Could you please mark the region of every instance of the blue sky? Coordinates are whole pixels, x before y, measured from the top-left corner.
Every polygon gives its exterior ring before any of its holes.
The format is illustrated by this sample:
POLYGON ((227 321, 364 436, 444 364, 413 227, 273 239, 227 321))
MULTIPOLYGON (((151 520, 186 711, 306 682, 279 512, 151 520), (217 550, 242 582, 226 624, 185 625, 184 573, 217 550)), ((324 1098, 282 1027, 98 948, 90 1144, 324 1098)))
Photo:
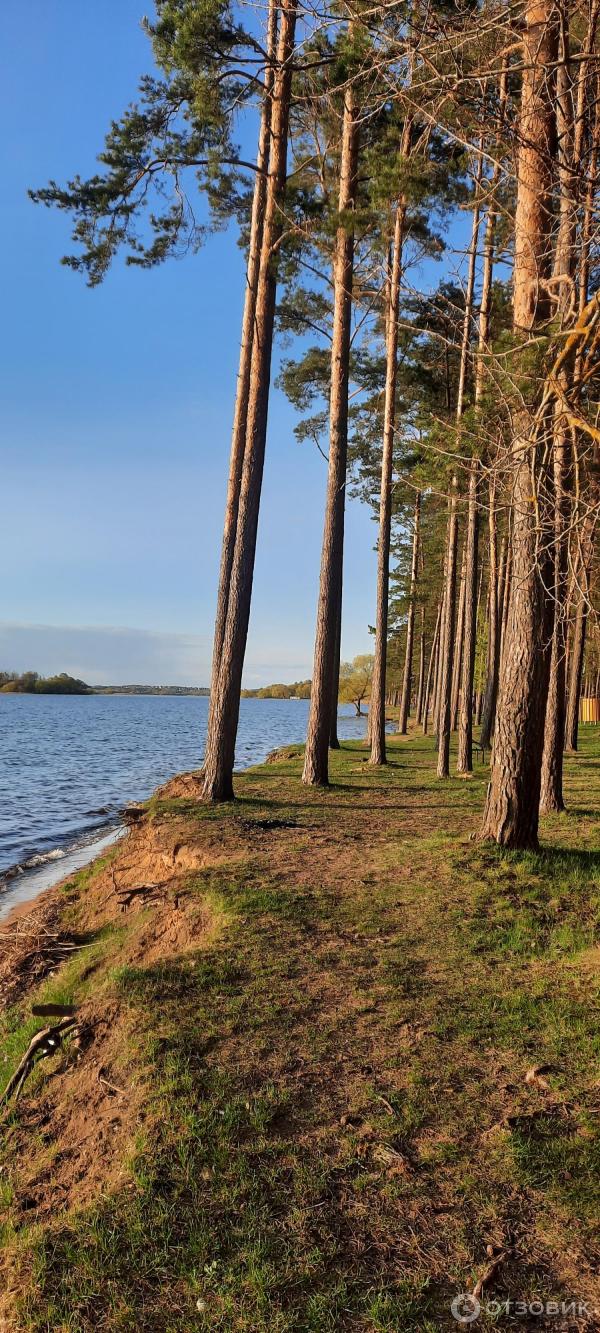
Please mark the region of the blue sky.
MULTIPOLYGON (((135 681, 203 684, 207 682, 243 290, 243 261, 233 233, 212 237, 200 254, 146 273, 116 265, 101 288, 90 292, 82 277, 59 266, 60 255, 71 249, 68 217, 32 205, 26 188, 91 172, 107 126, 134 95, 139 75, 150 68, 150 47, 139 25, 148 0, 23 0, 3 10, 3 62, 0 97, 3 107, 3 203, 0 215, 3 310, 0 385, 3 438, 2 464, 3 594, 0 609, 0 667, 50 672, 65 669, 96 683, 135 681)), ((295 443, 293 413, 281 394, 273 391, 245 684, 310 676, 326 466, 317 450, 295 443)), ((375 528, 366 508, 348 503, 343 656, 370 650, 368 623, 374 619, 375 528)))

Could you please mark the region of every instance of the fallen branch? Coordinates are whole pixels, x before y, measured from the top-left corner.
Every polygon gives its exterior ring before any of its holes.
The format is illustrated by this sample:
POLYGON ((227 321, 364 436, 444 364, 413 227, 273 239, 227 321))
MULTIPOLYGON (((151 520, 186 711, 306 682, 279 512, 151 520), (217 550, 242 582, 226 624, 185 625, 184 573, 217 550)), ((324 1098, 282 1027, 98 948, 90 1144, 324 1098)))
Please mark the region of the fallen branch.
MULTIPOLYGON (((510 1254, 510 1250, 502 1250, 492 1258, 486 1269, 473 1288, 472 1295, 476 1300, 480 1298, 484 1290, 491 1282, 510 1254)), ((493 1247, 487 1246, 488 1254, 493 1254, 493 1247)))
POLYGON ((8 1083, 0 1100, 0 1106, 5 1105, 14 1092, 16 1101, 26 1079, 34 1066, 36 1054, 41 1059, 54 1054, 61 1044, 64 1035, 78 1024, 76 1018, 72 1016, 62 1020, 59 1024, 42 1030, 35 1035, 26 1052, 8 1083))
POLYGON ((103 1076, 99 1067, 97 1074, 97 1080, 111 1091, 121 1096, 125 1096, 126 1095, 125 1091, 112 1083, 103 1076))

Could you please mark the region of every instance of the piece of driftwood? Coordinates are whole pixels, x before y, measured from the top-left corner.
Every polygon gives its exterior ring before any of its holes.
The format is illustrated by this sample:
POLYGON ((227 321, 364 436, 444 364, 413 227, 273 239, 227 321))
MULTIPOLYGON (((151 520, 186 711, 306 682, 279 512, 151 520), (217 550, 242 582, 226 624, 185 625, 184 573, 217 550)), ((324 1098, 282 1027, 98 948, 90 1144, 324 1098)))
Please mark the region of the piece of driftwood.
POLYGON ((145 897, 152 896, 167 886, 170 881, 159 883, 145 884, 126 889, 125 888, 117 890, 117 896, 121 910, 126 910, 131 904, 136 897, 145 897))
POLYGON ((476 1283, 473 1289, 472 1294, 476 1299, 480 1298, 485 1288, 489 1285, 509 1256, 510 1250, 502 1250, 496 1254, 493 1254, 493 1250, 491 1246, 487 1246, 488 1254, 492 1251, 493 1257, 482 1275, 476 1283))
POLYGON ((0 1100, 0 1106, 5 1105, 13 1094, 17 1101, 25 1081, 34 1066, 36 1055, 40 1059, 54 1054, 61 1044, 64 1036, 76 1027, 77 1021, 74 1016, 69 1016, 54 1026, 43 1029, 34 1036, 26 1052, 8 1083, 0 1100))

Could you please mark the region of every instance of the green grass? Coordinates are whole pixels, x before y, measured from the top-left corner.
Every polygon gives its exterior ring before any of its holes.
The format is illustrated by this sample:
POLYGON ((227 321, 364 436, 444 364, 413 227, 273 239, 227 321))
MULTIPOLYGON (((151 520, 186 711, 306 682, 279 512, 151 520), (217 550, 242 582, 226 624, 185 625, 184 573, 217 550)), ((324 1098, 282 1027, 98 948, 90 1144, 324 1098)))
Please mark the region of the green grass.
MULTIPOLYGON (((404 1333, 454 1327, 450 1299, 486 1268, 488 1242, 510 1245, 512 1256, 499 1279, 501 1293, 517 1299, 590 1298, 600 1205, 598 1125, 600 856, 597 844, 599 744, 592 728, 584 729, 582 755, 567 761, 567 794, 578 813, 546 821, 540 854, 510 855, 469 840, 480 816, 488 770, 478 766, 472 781, 437 782, 430 740, 395 738, 389 767, 374 772, 357 742, 332 755, 332 785, 326 792, 301 787, 299 756, 254 770, 237 781, 240 800, 219 811, 183 801, 151 801, 151 817, 248 839, 243 859, 194 874, 187 884, 194 898, 205 897, 222 926, 203 948, 150 963, 123 962, 128 928, 105 931, 44 985, 43 998, 78 1000, 93 986, 127 1015, 122 1061, 147 1089, 144 1123, 133 1130, 128 1182, 93 1205, 35 1224, 19 1210, 19 1168, 7 1135, 0 1174, 0 1204, 17 1327, 27 1330, 222 1330, 228 1333, 404 1333), (528 1068, 548 1064, 547 1089, 524 1082, 528 1068), (273 818, 294 825, 271 834, 251 824, 273 818)), ((0 1031, 0 1066, 8 1078, 33 1029, 26 1002, 5 1016, 0 1031)), ((76 922, 77 892, 67 909, 76 922)))

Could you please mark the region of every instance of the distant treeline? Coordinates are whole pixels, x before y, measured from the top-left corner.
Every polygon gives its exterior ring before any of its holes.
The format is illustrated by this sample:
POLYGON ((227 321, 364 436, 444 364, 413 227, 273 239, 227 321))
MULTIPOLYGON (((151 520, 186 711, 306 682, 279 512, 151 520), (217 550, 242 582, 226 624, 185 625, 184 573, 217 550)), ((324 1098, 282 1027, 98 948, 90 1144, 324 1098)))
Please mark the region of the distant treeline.
POLYGON ((311 679, 290 684, 273 684, 253 690, 244 688, 241 692, 241 696, 245 698, 255 698, 284 699, 295 698, 310 699, 311 679))
POLYGON ((163 685, 159 686, 145 685, 112 685, 108 686, 94 686, 92 692, 98 694, 156 695, 203 696, 209 696, 209 687, 187 687, 163 685))
POLYGON ((82 680, 72 677, 65 672, 46 678, 31 670, 20 674, 12 672, 0 671, 0 692, 10 693, 65 694, 108 694, 208 696, 209 692, 208 687, 196 687, 137 685, 91 686, 82 680))
POLYGON ((64 673, 49 677, 42 677, 37 672, 29 671, 20 674, 3 671, 0 674, 0 692, 11 693, 44 694, 89 694, 93 692, 89 686, 83 681, 64 673))

